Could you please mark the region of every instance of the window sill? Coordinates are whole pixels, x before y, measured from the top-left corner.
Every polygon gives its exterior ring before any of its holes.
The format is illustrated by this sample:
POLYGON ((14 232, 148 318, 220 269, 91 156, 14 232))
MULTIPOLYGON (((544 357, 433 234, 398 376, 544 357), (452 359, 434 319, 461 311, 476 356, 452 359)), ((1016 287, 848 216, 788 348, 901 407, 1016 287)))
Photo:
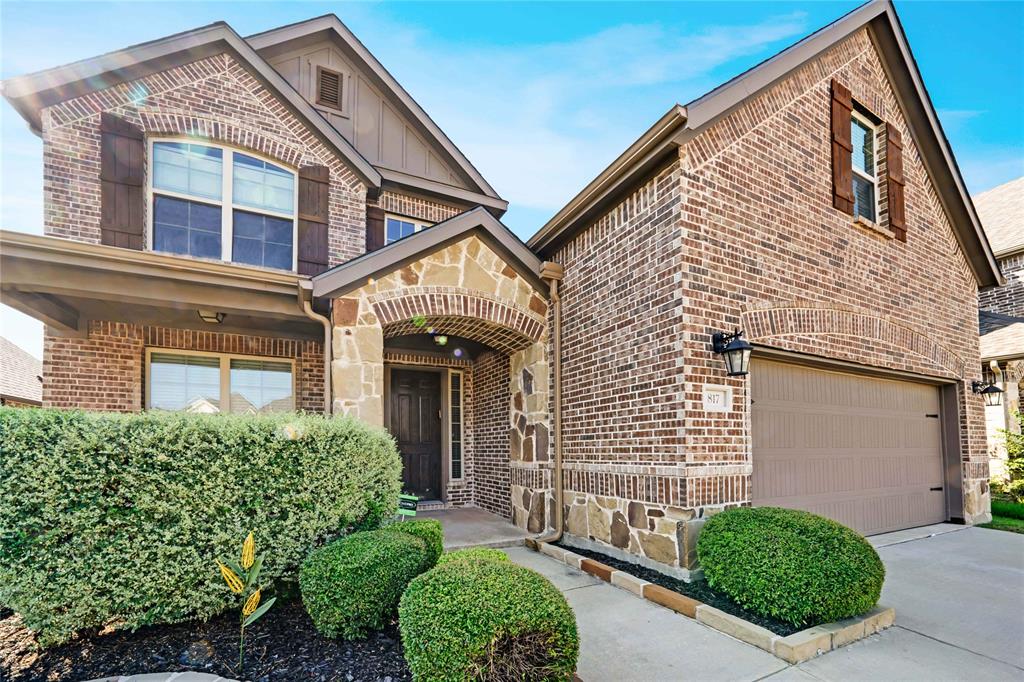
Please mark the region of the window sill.
POLYGON ((883 226, 858 215, 853 222, 854 225, 874 232, 889 239, 895 239, 896 237, 895 233, 883 226))

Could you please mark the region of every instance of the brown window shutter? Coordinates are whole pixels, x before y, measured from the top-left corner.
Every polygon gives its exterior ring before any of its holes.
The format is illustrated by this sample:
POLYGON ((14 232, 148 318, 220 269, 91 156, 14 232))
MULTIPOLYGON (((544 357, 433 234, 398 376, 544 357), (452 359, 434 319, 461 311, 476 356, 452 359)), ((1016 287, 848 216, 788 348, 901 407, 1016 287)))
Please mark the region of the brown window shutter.
POLYGON ((385 211, 381 208, 368 205, 367 210, 366 235, 366 251, 369 252, 382 248, 385 244, 386 239, 385 234, 385 211))
POLYGON ((905 217, 905 210, 904 191, 905 183, 901 132, 893 125, 887 122, 886 127, 887 201, 888 205, 889 227, 900 241, 906 242, 907 236, 905 217))
POLYGON ((306 275, 316 275, 329 269, 329 186, 330 172, 326 166, 306 166, 299 169, 298 234, 298 273, 306 275))
POLYGON ((101 140, 101 243, 108 245, 139 250, 144 249, 144 138, 142 129, 124 119, 109 113, 102 113, 100 122, 101 140))
POLYGON ((834 207, 853 216, 854 202, 852 183, 852 153, 851 130, 852 99, 850 90, 833 78, 831 84, 831 137, 833 200, 834 207))

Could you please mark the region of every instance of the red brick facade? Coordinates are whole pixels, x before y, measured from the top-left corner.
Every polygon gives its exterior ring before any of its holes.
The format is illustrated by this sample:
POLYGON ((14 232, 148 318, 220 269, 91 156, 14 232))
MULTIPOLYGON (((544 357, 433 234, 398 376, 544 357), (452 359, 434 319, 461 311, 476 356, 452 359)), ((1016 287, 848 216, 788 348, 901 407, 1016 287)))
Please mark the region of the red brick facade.
POLYGON ((473 478, 473 499, 478 506, 506 518, 511 518, 509 499, 509 419, 508 414, 510 399, 509 374, 509 356, 496 352, 488 352, 479 356, 473 364, 472 381, 474 388, 472 428, 475 438, 473 478))
POLYGON ((1000 259, 999 264, 1007 283, 1003 286, 986 288, 979 293, 979 306, 981 310, 1012 316, 1024 317, 1024 253, 1018 253, 1000 259))

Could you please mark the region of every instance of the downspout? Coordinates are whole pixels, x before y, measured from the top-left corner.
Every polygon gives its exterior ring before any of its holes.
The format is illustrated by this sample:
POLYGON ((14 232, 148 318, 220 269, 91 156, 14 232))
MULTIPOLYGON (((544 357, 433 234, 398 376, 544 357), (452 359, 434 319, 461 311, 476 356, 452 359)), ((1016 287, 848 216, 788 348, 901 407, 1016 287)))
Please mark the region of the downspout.
POLYGON ((300 308, 307 317, 322 324, 324 330, 323 347, 323 372, 324 376, 323 399, 324 414, 329 417, 332 413, 331 382, 331 367, 332 323, 328 318, 315 312, 312 307, 312 296, 313 286, 311 280, 300 280, 298 284, 298 300, 300 308))
POLYGON ((563 279, 564 271, 561 265, 547 260, 542 265, 540 273, 541 278, 547 281, 549 286, 549 295, 552 305, 553 406, 552 427, 554 442, 554 462, 553 483, 555 503, 553 529, 530 540, 531 546, 556 542, 563 536, 563 482, 562 437, 561 427, 562 419, 561 356, 561 303, 559 291, 559 282, 563 279))

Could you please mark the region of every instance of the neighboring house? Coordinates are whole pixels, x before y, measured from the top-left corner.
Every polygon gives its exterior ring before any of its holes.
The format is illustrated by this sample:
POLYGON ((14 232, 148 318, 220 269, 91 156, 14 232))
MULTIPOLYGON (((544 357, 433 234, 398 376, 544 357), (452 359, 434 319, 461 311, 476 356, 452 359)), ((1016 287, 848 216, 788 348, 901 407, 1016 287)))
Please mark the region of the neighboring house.
POLYGON ((695 567, 694 539, 705 517, 725 507, 754 503, 800 507, 834 517, 867 534, 948 520, 976 523, 990 518, 983 402, 970 388, 979 377, 977 291, 1002 279, 889 2, 871 2, 687 106, 675 106, 524 245, 498 221, 506 205, 421 109, 333 15, 241 39, 223 23, 4 83, 4 95, 44 139, 45 237, 3 232, 2 279, 4 299, 46 323, 44 405, 102 409, 326 409, 390 428, 403 455, 405 488, 443 505, 477 504, 535 532, 563 523, 573 539, 687 571, 695 567), (728 377, 711 336, 739 328, 755 348, 749 376, 728 377))
POLYGON ((978 195, 974 199, 975 207, 1006 280, 1006 285, 986 288, 979 292, 980 350, 984 379, 1003 389, 1001 404, 986 406, 986 421, 992 479, 1005 478, 1006 447, 1002 430, 1020 431, 1019 421, 1012 416, 1020 409, 1020 385, 1024 377, 1024 176, 978 195))
POLYGON ((0 405, 17 407, 42 406, 42 363, 37 359, 4 337, 0 337, 0 405))

